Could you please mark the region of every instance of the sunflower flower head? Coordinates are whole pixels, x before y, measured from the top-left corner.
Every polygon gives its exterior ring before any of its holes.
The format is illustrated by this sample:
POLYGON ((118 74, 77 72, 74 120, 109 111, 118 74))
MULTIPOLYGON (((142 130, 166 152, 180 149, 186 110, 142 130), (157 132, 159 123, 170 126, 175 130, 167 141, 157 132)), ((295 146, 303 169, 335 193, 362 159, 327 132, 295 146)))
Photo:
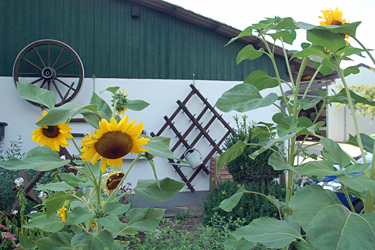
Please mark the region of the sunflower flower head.
MULTIPOLYGON (((61 147, 59 146, 64 147, 68 146, 67 139, 70 139, 74 137, 69 133, 71 130, 66 122, 64 122, 57 125, 51 126, 44 125, 38 128, 30 134, 32 134, 33 135, 32 140, 38 142, 36 143, 40 143, 40 147, 45 145, 49 147, 53 150, 59 151, 61 147)), ((43 118, 47 113, 47 111, 43 110, 43 118)), ((43 119, 40 117, 38 117, 38 121, 39 120, 43 119)))
POLYGON ((67 210, 63 204, 62 208, 60 208, 57 212, 57 213, 61 218, 63 222, 66 222, 67 215, 66 212, 67 210))
POLYGON ((105 172, 107 164, 108 166, 121 168, 122 164, 122 157, 130 153, 141 153, 147 151, 139 146, 144 145, 151 139, 145 138, 139 138, 144 127, 142 123, 135 125, 136 120, 128 121, 128 116, 124 116, 118 124, 115 118, 111 118, 110 122, 103 118, 99 124, 99 129, 96 130, 94 134, 89 134, 81 141, 82 153, 82 159, 85 161, 90 161, 94 165, 98 160, 102 158, 101 167, 102 172, 105 172))
POLYGON ((122 170, 108 174, 110 175, 105 179, 104 184, 104 191, 106 195, 108 195, 112 193, 117 187, 119 185, 125 174, 122 170))
POLYGON ((120 115, 124 113, 125 110, 126 112, 126 106, 128 102, 127 95, 126 96, 126 92, 124 89, 123 93, 119 92, 118 92, 114 95, 114 99, 112 101, 113 103, 112 105, 113 107, 116 100, 116 112, 120 115))
MULTIPOLYGON (((346 23, 350 23, 341 17, 343 17, 343 12, 341 11, 336 7, 336 9, 334 10, 330 9, 321 11, 323 14, 323 16, 319 16, 319 18, 324 19, 324 21, 320 21, 320 25, 324 26, 329 25, 335 25, 340 26, 346 23)), ((346 39, 350 38, 349 37, 348 35, 344 34, 339 34, 341 35, 346 39)), ((345 40, 348 45, 350 43, 346 40, 345 40)))

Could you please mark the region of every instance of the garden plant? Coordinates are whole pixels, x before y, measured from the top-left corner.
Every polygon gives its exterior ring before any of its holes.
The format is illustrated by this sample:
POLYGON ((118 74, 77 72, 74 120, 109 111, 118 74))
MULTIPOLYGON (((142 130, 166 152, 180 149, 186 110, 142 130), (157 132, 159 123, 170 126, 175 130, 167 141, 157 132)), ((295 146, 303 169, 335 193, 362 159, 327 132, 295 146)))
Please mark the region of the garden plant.
MULTIPOLYGON (((291 18, 268 18, 248 27, 229 43, 246 36, 255 36, 264 43, 259 49, 249 45, 239 52, 236 63, 246 60, 253 60, 262 56, 269 57, 274 66, 275 76, 270 76, 260 70, 252 72, 244 82, 228 90, 218 99, 216 106, 224 112, 235 111, 244 112, 271 105, 278 107, 280 112, 271 117, 277 127, 277 136, 273 138, 264 138, 256 143, 238 140, 237 143, 220 156, 218 163, 218 172, 226 164, 241 155, 247 145, 262 146, 248 157, 253 158, 270 148, 273 152, 267 162, 276 170, 284 170, 286 175, 286 190, 284 203, 271 196, 267 196, 268 200, 279 209, 280 219, 264 217, 253 220, 250 224, 234 231, 231 238, 226 241, 226 247, 234 249, 252 249, 261 245, 273 249, 374 249, 375 231, 374 197, 375 193, 375 168, 369 169, 370 163, 360 164, 340 148, 337 143, 320 135, 319 128, 325 124, 318 119, 325 106, 334 103, 342 103, 348 105, 352 113, 356 134, 350 136, 348 143, 359 147, 363 157, 366 151, 374 153, 374 140, 367 135, 359 133, 354 104, 362 103, 374 106, 374 102, 358 95, 349 89, 345 77, 359 72, 359 68, 352 66, 342 69, 340 64, 354 56, 365 54, 375 61, 369 51, 356 36, 356 31, 361 22, 347 22, 343 17, 343 13, 338 8, 323 11, 321 26, 296 21, 291 18), (349 193, 362 199, 365 205, 365 214, 356 214, 351 203, 349 209, 342 205, 334 192, 326 190, 318 185, 308 185, 296 190, 295 181, 301 174, 318 180, 328 176, 337 176, 342 186, 341 191, 348 197, 349 193), (335 71, 343 81, 344 87, 339 93, 332 95, 313 89, 313 83, 318 73, 326 75, 335 71), (307 162, 300 165, 295 165, 296 157, 301 153, 308 155, 303 144, 309 135, 319 138, 319 142, 323 147, 321 159, 307 162), (279 69, 275 59, 275 43, 281 44, 284 53, 285 63, 290 79, 290 83, 280 77, 279 69), (293 44, 297 34, 296 30, 305 31, 307 41, 301 44, 301 50, 287 52, 284 44, 293 44), (316 70, 300 97, 302 77, 309 61, 315 62, 316 70), (318 116, 313 120, 299 116, 300 111, 316 107, 318 116), (301 61, 297 77, 293 77, 290 62, 293 58, 301 61), (263 97, 259 91, 270 88, 278 88, 281 94, 271 93, 263 97), (307 91, 316 91, 321 97, 308 98, 307 91), (350 36, 360 47, 355 47, 346 40, 350 36), (301 136, 304 138, 300 144, 296 144, 296 139, 301 136), (278 104, 281 99, 285 104, 285 110, 278 104), (292 92, 292 97, 286 96, 286 91, 292 92), (318 102, 323 102, 322 108, 317 108, 318 102), (354 177, 348 174, 357 173, 354 177), (335 163, 340 169, 335 168, 335 163)), ((244 194, 252 191, 241 186, 235 194, 221 203, 219 208, 230 212, 236 205, 244 194)))
MULTIPOLYGON (((112 107, 94 92, 89 104, 85 106, 77 103, 67 103, 59 107, 55 107, 55 95, 51 92, 28 83, 17 83, 17 89, 20 96, 25 99, 39 104, 44 108, 42 117, 38 118, 32 139, 41 145, 30 150, 20 159, 13 157, 0 163, 0 167, 9 170, 31 169, 37 171, 51 171, 67 165, 75 174, 59 172, 57 181, 46 184, 38 184, 36 188, 42 201, 35 211, 26 215, 21 203, 22 224, 17 234, 2 233, 11 244, 20 243, 16 246, 28 249, 123 249, 128 245, 127 236, 154 230, 158 225, 164 214, 164 209, 156 208, 133 208, 129 205, 119 201, 132 190, 140 197, 153 202, 165 201, 173 197, 185 184, 169 178, 157 179, 153 157, 176 158, 169 148, 169 138, 161 137, 146 138, 140 136, 143 129, 143 123, 136 124, 136 120, 130 121, 128 115, 122 116, 126 109, 140 111, 149 106, 147 102, 140 100, 130 100, 125 93, 120 91, 119 87, 111 87, 105 90, 113 94, 112 107), (133 189, 127 188, 123 189, 125 180, 140 158, 144 158, 149 163, 156 179, 140 180, 133 189), (94 129, 84 137, 79 146, 70 132, 69 122, 76 115, 82 116, 88 124, 94 129), (61 148, 68 146, 69 139, 78 153, 72 162, 59 153, 61 148), (131 165, 123 164, 123 157, 130 153, 137 154, 131 165)), ((2 218, 1 222, 5 221, 7 225, 2 224, 1 230, 9 230, 12 221, 2 218)), ((21 184, 18 190, 20 196, 24 198, 21 184)))

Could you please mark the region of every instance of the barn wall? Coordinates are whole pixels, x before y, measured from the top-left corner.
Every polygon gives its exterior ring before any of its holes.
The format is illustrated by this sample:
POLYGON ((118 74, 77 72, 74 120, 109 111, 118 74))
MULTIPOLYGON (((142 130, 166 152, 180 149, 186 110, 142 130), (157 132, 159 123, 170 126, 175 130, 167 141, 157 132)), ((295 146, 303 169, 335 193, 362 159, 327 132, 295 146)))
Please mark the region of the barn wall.
MULTIPOLYGON (((42 39, 56 39, 69 45, 77 52, 84 64, 86 77, 111 78, 173 79, 192 79, 194 73, 196 79, 207 80, 244 80, 250 72, 261 69, 274 76, 273 68, 269 59, 264 56, 256 60, 243 62, 236 66, 236 57, 238 53, 245 45, 237 42, 225 47, 230 38, 149 8, 139 5, 128 0, 40 0, 36 1, 24 0, 1 0, 0 5, 0 35, 2 39, 0 49, 0 76, 11 76, 13 63, 19 52, 30 43, 42 39), (140 8, 140 18, 131 17, 132 5, 140 8)), ((280 67, 281 77, 285 79, 285 64, 281 57, 277 59, 280 67)))

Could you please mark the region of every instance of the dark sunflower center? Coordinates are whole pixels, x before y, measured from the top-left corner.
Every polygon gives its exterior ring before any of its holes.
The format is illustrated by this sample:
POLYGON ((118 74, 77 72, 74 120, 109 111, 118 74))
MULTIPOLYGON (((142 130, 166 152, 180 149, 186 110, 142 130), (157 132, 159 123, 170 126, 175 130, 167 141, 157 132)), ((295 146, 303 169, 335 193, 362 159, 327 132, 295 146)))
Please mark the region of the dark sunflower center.
POLYGON ((342 22, 337 20, 333 20, 331 24, 331 25, 335 25, 340 26, 344 24, 342 22))
POLYGON ((45 135, 47 137, 52 138, 56 138, 58 136, 59 132, 59 130, 57 126, 48 126, 47 128, 43 127, 42 131, 43 135, 45 135))
POLYGON ((115 132, 108 132, 101 137, 95 144, 95 148, 98 153, 102 156, 108 159, 117 159, 124 156, 130 152, 132 148, 133 145, 131 137, 129 135, 122 133, 118 131, 113 131, 115 132))
POLYGON ((114 190, 118 185, 124 176, 124 173, 117 173, 115 174, 114 174, 108 177, 107 183, 106 186, 108 189, 109 190, 114 190))

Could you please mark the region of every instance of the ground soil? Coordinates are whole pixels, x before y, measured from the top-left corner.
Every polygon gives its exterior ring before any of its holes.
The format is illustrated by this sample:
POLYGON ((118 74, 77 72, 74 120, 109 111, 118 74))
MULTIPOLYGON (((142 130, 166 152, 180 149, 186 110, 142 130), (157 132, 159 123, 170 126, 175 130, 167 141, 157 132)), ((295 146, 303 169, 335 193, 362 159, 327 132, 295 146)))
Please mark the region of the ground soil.
POLYGON ((191 217, 182 219, 180 219, 177 226, 176 227, 177 230, 186 230, 192 232, 196 231, 198 227, 203 226, 203 217, 201 216, 198 217, 194 216, 191 217))

